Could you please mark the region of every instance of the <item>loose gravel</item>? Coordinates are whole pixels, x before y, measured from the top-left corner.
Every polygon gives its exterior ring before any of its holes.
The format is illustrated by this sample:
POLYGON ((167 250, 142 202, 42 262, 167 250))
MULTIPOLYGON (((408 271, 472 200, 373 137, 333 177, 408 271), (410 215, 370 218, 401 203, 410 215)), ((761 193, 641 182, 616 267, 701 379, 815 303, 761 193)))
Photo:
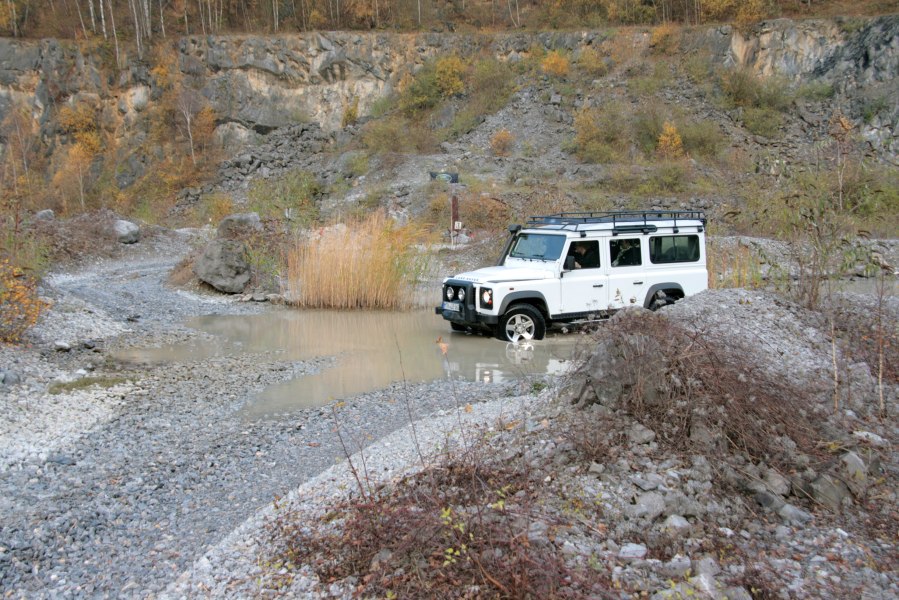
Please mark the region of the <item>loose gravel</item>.
POLYGON ((330 407, 311 409, 249 422, 239 409, 264 387, 320 368, 327 358, 294 363, 281 361, 276 354, 221 356, 158 366, 123 364, 111 358, 115 350, 183 342, 201 335, 180 324, 194 315, 250 313, 278 308, 167 288, 164 281, 189 242, 182 234, 154 247, 134 248, 129 256, 92 265, 72 273, 48 277, 43 293, 54 303, 24 347, 0 347, 0 364, 6 383, 0 386, 0 588, 7 597, 156 597, 211 546, 215 546, 258 510, 341 460, 346 454, 334 430, 339 421, 351 452, 364 447, 409 422, 439 410, 450 410, 465 398, 485 400, 511 394, 510 387, 445 381, 421 385, 400 385, 364 395, 342 404, 335 418, 330 407), (95 377, 98 385, 66 390, 65 383, 95 377))

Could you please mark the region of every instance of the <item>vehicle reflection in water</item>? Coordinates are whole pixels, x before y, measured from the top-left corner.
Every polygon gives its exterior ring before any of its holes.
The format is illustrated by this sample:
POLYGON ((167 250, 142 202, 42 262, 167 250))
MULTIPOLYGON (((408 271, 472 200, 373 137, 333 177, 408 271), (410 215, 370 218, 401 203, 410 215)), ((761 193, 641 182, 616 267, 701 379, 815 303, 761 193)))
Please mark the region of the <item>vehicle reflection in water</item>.
POLYGON ((189 321, 187 326, 215 335, 215 341, 122 353, 117 358, 133 362, 182 362, 240 353, 277 353, 279 361, 294 362, 333 356, 333 361, 323 363, 318 373, 302 376, 264 389, 245 409, 250 417, 322 405, 386 387, 395 382, 420 383, 446 378, 491 383, 502 383, 532 375, 561 374, 567 369, 580 335, 552 335, 539 342, 515 346, 481 336, 453 333, 430 311, 401 312, 305 310, 277 312, 246 316, 206 316, 189 321))

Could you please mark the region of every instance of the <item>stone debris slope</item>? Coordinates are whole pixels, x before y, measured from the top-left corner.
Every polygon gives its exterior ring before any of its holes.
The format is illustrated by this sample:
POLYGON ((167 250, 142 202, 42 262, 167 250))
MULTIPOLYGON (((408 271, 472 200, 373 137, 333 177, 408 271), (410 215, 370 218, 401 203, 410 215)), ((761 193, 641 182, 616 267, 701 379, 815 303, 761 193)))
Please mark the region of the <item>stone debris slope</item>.
MULTIPOLYGON (((882 598, 899 596, 896 496, 897 382, 887 383, 887 415, 880 416, 871 376, 855 375, 855 393, 834 414, 828 389, 830 346, 822 317, 766 293, 726 290, 704 292, 655 314, 627 310, 599 329, 598 337, 585 337, 585 360, 580 368, 539 395, 474 405, 471 412, 420 422, 364 451, 374 486, 395 484, 424 470, 456 460, 444 453, 430 454, 449 438, 467 432, 469 443, 485 446, 483 470, 499 465, 528 472, 527 494, 506 499, 509 514, 529 510, 527 536, 533 548, 546 547, 574 573, 593 574, 570 581, 560 592, 575 597, 631 597, 634 593, 655 598, 851 597, 882 598), (738 415, 720 414, 673 443, 664 424, 694 409, 672 404, 657 424, 624 400, 637 365, 622 358, 634 347, 656 348, 650 331, 660 323, 682 328, 684 339, 715 340, 709 348, 737 348, 743 353, 735 370, 753 369, 761 381, 789 380, 783 391, 809 390, 796 398, 804 414, 793 415, 797 423, 762 423, 758 431, 771 433, 772 440, 757 440, 783 450, 783 456, 760 461, 756 447, 736 447, 724 439, 722 421, 738 415), (807 420, 815 421, 814 430, 833 437, 817 439, 824 447, 791 441, 788 436, 807 420), (428 461, 423 466, 412 440, 424 445, 428 461), (624 385, 607 387, 612 379, 624 385)), ((287 500, 254 516, 224 542, 208 552, 166 590, 165 597, 189 597, 198 592, 219 598, 265 595, 314 598, 351 597, 375 593, 364 583, 401 575, 407 565, 391 562, 392 551, 384 547, 370 568, 346 580, 323 581, 312 563, 285 568, 274 553, 271 530, 279 516, 290 515, 315 537, 345 525, 330 512, 359 495, 347 462, 296 490, 287 500)), ((656 405, 682 363, 658 359, 670 376, 654 381, 649 370, 640 398, 647 408, 656 405)), ((894 323, 899 307, 892 302, 887 310, 894 323)), ((362 454, 351 457, 355 465, 363 464, 362 454)), ((333 546, 328 559, 341 553, 333 546)), ((756 382, 743 380, 750 391, 756 382)))

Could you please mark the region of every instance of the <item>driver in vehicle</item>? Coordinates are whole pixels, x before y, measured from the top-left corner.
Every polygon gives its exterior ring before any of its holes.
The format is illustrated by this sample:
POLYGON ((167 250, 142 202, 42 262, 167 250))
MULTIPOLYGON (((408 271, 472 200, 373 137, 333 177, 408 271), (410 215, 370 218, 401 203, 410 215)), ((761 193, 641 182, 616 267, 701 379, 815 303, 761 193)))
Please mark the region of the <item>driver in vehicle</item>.
POLYGON ((599 268, 598 244, 594 241, 590 242, 572 242, 569 252, 569 256, 575 257, 574 269, 589 268, 599 268))

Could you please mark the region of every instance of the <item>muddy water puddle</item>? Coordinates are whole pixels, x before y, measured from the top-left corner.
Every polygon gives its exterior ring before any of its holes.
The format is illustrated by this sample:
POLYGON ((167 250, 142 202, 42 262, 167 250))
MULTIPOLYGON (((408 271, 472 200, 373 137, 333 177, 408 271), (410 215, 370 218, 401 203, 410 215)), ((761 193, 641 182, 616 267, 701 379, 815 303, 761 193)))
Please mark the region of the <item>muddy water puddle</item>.
POLYGON ((348 399, 360 394, 385 388, 396 382, 418 383, 447 379, 500 383, 535 375, 562 374, 568 368, 580 335, 549 335, 543 341, 516 346, 482 336, 451 332, 445 322, 430 311, 404 312, 343 311, 284 311, 259 315, 207 316, 188 321, 187 326, 213 335, 213 340, 182 345, 129 351, 118 356, 123 361, 156 363, 185 362, 235 354, 260 354, 270 361, 272 352, 280 362, 306 361, 321 357, 333 357, 321 363, 320 370, 265 389, 246 406, 247 416, 252 417, 324 405, 334 400, 348 399))

